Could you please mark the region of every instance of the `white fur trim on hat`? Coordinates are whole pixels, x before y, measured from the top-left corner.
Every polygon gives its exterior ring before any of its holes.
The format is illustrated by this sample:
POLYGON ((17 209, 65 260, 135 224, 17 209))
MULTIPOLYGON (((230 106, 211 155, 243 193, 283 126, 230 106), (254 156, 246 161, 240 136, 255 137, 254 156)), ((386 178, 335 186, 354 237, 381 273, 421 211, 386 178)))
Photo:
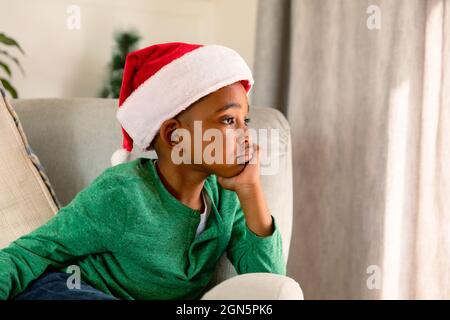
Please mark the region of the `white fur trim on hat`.
POLYGON ((196 101, 201 98, 221 88, 242 80, 248 80, 251 87, 254 82, 251 71, 241 56, 235 50, 219 45, 207 45, 189 52, 171 62, 163 67, 151 77, 142 83, 122 104, 116 114, 117 118, 122 126, 133 140, 133 144, 143 151, 150 143, 164 121, 175 116, 196 101))
POLYGON ((111 158, 111 165, 114 166, 118 165, 119 164, 124 163, 128 161, 130 157, 130 152, 125 149, 121 148, 123 149, 119 149, 114 152, 111 158))

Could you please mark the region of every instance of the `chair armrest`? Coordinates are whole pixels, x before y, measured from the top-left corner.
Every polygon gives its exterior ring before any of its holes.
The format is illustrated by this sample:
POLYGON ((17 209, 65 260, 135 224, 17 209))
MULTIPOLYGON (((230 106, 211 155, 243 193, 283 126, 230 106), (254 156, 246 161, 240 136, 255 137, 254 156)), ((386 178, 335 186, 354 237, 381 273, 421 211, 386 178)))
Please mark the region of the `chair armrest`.
POLYGON ((298 283, 293 279, 289 277, 281 275, 269 273, 248 273, 235 276, 220 283, 205 293, 201 298, 201 300, 303 300, 303 293, 298 283))

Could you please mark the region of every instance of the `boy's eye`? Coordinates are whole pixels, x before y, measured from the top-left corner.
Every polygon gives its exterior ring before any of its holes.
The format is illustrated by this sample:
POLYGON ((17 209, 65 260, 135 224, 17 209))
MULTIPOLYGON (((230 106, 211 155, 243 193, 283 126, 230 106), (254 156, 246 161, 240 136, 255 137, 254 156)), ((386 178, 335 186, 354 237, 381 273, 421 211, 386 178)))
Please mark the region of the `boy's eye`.
MULTIPOLYGON (((223 118, 222 123, 229 125, 234 124, 235 122, 235 118, 233 117, 228 117, 224 119, 223 118)), ((248 124, 249 123, 251 119, 249 118, 245 118, 244 121, 247 126, 248 124)))
POLYGON ((229 125, 234 123, 234 119, 233 117, 229 117, 224 119, 223 118, 222 122, 229 125))

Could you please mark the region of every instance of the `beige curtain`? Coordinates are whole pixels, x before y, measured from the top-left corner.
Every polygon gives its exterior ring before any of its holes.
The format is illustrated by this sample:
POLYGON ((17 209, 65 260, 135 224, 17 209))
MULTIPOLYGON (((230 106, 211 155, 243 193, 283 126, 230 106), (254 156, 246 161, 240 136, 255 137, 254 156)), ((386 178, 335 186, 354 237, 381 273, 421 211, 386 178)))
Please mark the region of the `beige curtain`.
POLYGON ((255 66, 255 87, 250 98, 252 104, 278 108, 286 115, 292 128, 294 160, 294 224, 287 273, 301 283, 306 299, 409 299, 450 298, 450 0, 259 0, 255 66))

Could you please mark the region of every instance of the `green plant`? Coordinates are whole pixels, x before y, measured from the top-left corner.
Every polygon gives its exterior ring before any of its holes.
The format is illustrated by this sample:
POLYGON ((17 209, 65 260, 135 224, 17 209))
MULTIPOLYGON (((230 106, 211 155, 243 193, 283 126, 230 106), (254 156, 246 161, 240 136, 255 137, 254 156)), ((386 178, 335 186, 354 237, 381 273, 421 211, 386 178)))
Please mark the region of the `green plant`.
POLYGON ((115 98, 119 97, 125 62, 126 57, 129 52, 136 50, 138 41, 140 40, 140 36, 138 35, 136 31, 127 31, 125 32, 117 32, 114 37, 115 39, 115 47, 113 48, 112 59, 108 66, 108 77, 105 84, 100 93, 100 97, 106 98, 110 97, 115 98))
MULTIPOLYGON (((10 81, 12 77, 12 72, 10 66, 4 61, 0 60, 0 66, 4 73, 6 74, 7 78, 0 76, 0 81, 5 89, 10 93, 13 98, 19 97, 17 91, 10 81)), ((3 33, 0 33, 0 43, 4 46, 11 46, 16 47, 24 56, 25 54, 23 50, 16 40, 8 36, 3 33)), ((14 56, 13 56, 7 51, 0 46, 0 57, 4 56, 13 61, 18 67, 24 76, 24 71, 18 59, 14 56)))

